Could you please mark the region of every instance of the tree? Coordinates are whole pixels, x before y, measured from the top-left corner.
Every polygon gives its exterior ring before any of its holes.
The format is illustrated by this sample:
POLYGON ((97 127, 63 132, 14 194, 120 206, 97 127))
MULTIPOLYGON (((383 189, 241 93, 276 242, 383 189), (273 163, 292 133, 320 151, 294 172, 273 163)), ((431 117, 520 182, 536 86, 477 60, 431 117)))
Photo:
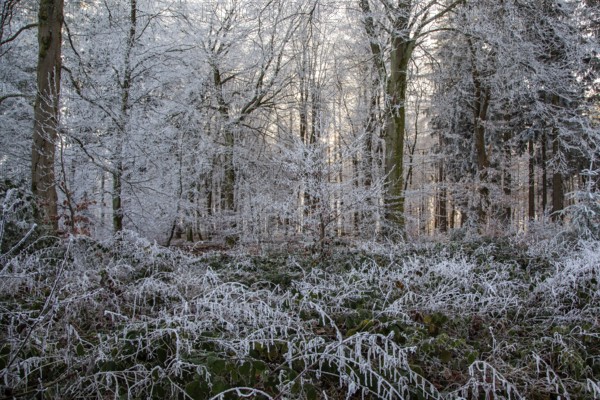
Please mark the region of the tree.
POLYGON ((211 161, 213 168, 212 184, 209 193, 211 206, 219 215, 221 229, 231 242, 239 238, 243 221, 244 195, 240 188, 242 184, 255 170, 248 167, 255 158, 256 151, 263 153, 270 120, 290 81, 288 67, 290 57, 288 45, 298 26, 299 17, 295 5, 291 8, 282 1, 256 2, 241 1, 217 5, 209 10, 208 18, 200 22, 197 39, 200 44, 200 56, 208 71, 196 84, 206 90, 208 99, 204 112, 216 151, 211 161))
POLYGON ((14 183, 27 182, 30 186, 33 113, 33 106, 35 99, 36 88, 37 44, 37 28, 37 9, 32 1, 19 0, 3 1, 0 18, 0 81, 0 124, 2 131, 0 138, 0 174, 5 180, 9 180, 14 183))
MULTIPOLYGON (((387 220, 401 229, 404 225, 404 154, 405 148, 407 91, 410 77, 410 63, 415 49, 435 29, 434 24, 448 13, 464 2, 464 0, 455 0, 442 5, 435 1, 401 0, 396 5, 386 0, 380 0, 383 16, 389 23, 379 22, 389 36, 390 47, 389 52, 389 65, 387 69, 385 105, 387 120, 385 142, 386 147, 385 162, 385 171, 388 179, 386 200, 387 206, 387 220)), ((369 1, 361 0, 359 5, 364 14, 364 23, 373 58, 374 68, 378 76, 375 85, 380 83, 385 61, 380 39, 375 36, 375 25, 369 1)))
POLYGON ((56 140, 58 136, 59 114, 59 101, 61 78, 61 55, 63 12, 63 0, 40 0, 38 19, 38 36, 39 46, 37 76, 37 92, 34 110, 34 128, 32 146, 32 170, 31 181, 33 194, 38 198, 40 207, 40 220, 45 224, 49 225, 54 232, 58 231, 57 195, 54 168, 56 140))
POLYGON ((566 184, 581 171, 582 160, 590 158, 594 140, 583 102, 583 86, 580 80, 585 38, 578 26, 575 2, 508 2, 480 1, 461 8, 447 23, 452 29, 437 35, 439 49, 438 58, 441 62, 436 74, 435 111, 435 131, 443 137, 441 151, 445 153, 448 178, 458 184, 462 180, 461 195, 456 185, 454 198, 463 203, 461 214, 465 215, 482 230, 493 220, 510 225, 518 184, 515 180, 521 164, 527 165, 528 178, 522 184, 527 186, 527 219, 536 218, 536 167, 541 169, 539 216, 544 214, 548 187, 552 188, 552 216, 559 220, 565 205, 566 184), (468 158, 460 158, 460 154, 471 154, 468 158))
POLYGON ((74 7, 68 21, 69 38, 64 69, 68 74, 67 90, 69 106, 65 109, 68 162, 78 165, 69 185, 77 189, 76 201, 84 201, 86 194, 98 204, 94 211, 99 231, 112 232, 135 228, 152 236, 163 237, 172 228, 177 208, 174 194, 178 193, 178 155, 175 151, 178 134, 171 123, 180 106, 181 90, 190 68, 184 57, 192 46, 181 33, 182 18, 177 9, 168 2, 152 2, 140 0, 91 2, 81 7, 74 7))

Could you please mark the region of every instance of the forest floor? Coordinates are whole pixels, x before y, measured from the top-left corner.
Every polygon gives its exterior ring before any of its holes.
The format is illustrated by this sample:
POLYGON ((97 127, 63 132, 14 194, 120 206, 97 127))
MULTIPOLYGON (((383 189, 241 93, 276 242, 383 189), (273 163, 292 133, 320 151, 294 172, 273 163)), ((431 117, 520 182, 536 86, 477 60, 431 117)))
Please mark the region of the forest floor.
POLYGON ((83 236, 32 244, 17 254, 2 255, 0 290, 0 399, 25 398, 105 398, 208 399, 213 398, 308 399, 374 398, 379 399, 600 399, 600 243, 525 236, 438 243, 398 244, 365 243, 351 247, 329 247, 326 253, 282 252, 250 254, 242 249, 210 251, 199 254, 161 247, 130 232, 115 239, 100 242, 83 236))

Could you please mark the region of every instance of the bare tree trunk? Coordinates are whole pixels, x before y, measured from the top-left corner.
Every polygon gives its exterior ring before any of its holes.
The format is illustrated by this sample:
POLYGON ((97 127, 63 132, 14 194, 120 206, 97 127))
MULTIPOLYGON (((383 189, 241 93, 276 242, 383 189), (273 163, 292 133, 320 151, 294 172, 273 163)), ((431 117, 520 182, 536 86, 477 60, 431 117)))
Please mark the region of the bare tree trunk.
POLYGON ((54 167, 56 142, 58 135, 59 101, 61 74, 61 49, 64 0, 40 0, 38 19, 38 39, 39 47, 37 73, 37 92, 34 110, 34 127, 32 145, 32 162, 31 166, 32 192, 39 202, 40 208, 38 218, 42 224, 49 226, 53 232, 58 232, 57 190, 56 192, 54 167))
MULTIPOLYGON (((438 228, 441 233, 446 233, 448 230, 448 211, 447 190, 445 180, 444 162, 440 159, 438 162, 438 184, 441 186, 438 195, 438 201, 436 220, 436 224, 438 228)), ((444 142, 440 136, 440 146, 444 142)))
POLYGON ((535 220, 535 166, 534 147, 534 143, 533 139, 530 139, 528 145, 529 158, 528 163, 529 168, 528 187, 528 217, 531 221, 535 220))
MULTIPOLYGON (((387 221, 399 228, 404 229, 405 222, 404 215, 404 168, 403 163, 406 128, 406 105, 409 63, 412 57, 417 42, 429 33, 427 28, 432 22, 442 18, 465 0, 455 0, 430 13, 435 6, 439 5, 437 1, 425 2, 424 9, 418 11, 419 17, 415 15, 416 3, 411 0, 400 0, 395 3, 381 0, 386 10, 387 18, 392 24, 390 31, 391 39, 390 70, 386 87, 387 91, 386 110, 388 121, 386 140, 385 171, 388 178, 385 200, 387 208, 386 217, 387 221)), ((365 15, 370 14, 363 4, 369 1, 362 1, 360 5, 365 15)), ((379 58, 374 54, 374 58, 377 63, 379 58)), ((374 34, 369 36, 374 39, 374 34)))
POLYGON ((409 185, 412 185, 413 180, 414 168, 414 159, 416 148, 418 142, 419 128, 419 124, 420 106, 417 104, 415 112, 414 133, 414 140, 408 143, 408 158, 409 156, 408 165, 408 169, 405 180, 404 185, 404 193, 408 190, 409 185))
POLYGON ((368 0, 359 0, 359 5, 364 16, 364 27, 370 42, 370 46, 372 57, 374 70, 372 74, 371 89, 366 92, 370 93, 369 106, 369 113, 366 128, 364 156, 364 169, 365 179, 364 184, 367 189, 372 185, 372 177, 373 159, 372 155, 373 143, 373 138, 377 136, 379 132, 378 124, 380 124, 379 113, 381 105, 380 98, 382 84, 385 84, 387 72, 386 71, 381 47, 378 42, 373 18, 368 0))
POLYGON ((225 141, 224 170, 224 179, 222 193, 223 209, 227 211, 235 211, 235 188, 236 176, 233 156, 235 140, 234 139, 234 134, 227 126, 224 135, 225 141))
POLYGON ((404 173, 403 166, 406 114, 406 97, 408 77, 408 65, 415 47, 415 41, 410 36, 408 26, 412 6, 410 1, 398 4, 399 10, 394 10, 394 24, 391 35, 391 41, 392 45, 390 61, 390 72, 388 77, 386 71, 381 47, 378 43, 373 19, 368 0, 360 0, 359 5, 364 16, 365 30, 370 41, 370 46, 373 57, 373 62, 377 75, 373 89, 383 83, 383 79, 389 78, 386 83, 386 111, 388 120, 387 125, 386 139, 385 172, 388 178, 385 200, 386 204, 386 219, 394 225, 404 228, 404 173))
POLYGON ((542 163, 542 195, 541 193, 542 199, 542 213, 545 214, 547 209, 548 178, 547 175, 547 137, 545 131, 543 132, 541 145, 542 155, 541 165, 542 163))
MULTIPOLYGON (((565 192, 562 172, 560 170, 560 163, 557 161, 554 168, 552 179, 552 210, 551 215, 553 221, 561 221, 563 218, 562 212, 564 208, 565 196, 565 192)), ((552 144, 553 158, 556 160, 560 159, 559 131, 557 127, 553 127, 552 132, 552 144)), ((552 104, 556 107, 560 107, 560 100, 558 95, 552 95, 552 104)))
MULTIPOLYGON (((438 225, 440 233, 446 233, 448 230, 448 221, 447 198, 447 190, 445 186, 445 182, 441 181, 442 187, 439 194, 438 205, 438 225)), ((443 167, 441 164, 440 169, 440 174, 443 174, 443 167)))
MULTIPOLYGON (((489 91, 484 88, 477 69, 473 62, 472 70, 475 93, 474 98, 473 116, 475 129, 474 134, 474 144, 477 160, 477 164, 480 183, 480 195, 481 197, 478 209, 479 224, 483 226, 486 222, 488 204, 489 202, 488 175, 488 171, 490 164, 485 144, 485 123, 489 106, 490 95, 489 91)), ((474 48, 470 45, 471 50, 474 58, 474 48)))
MULTIPOLYGON (((511 197, 512 195, 512 175, 510 170, 512 157, 510 145, 510 141, 512 137, 512 132, 508 129, 504 134, 504 146, 503 151, 504 155, 503 166, 503 190, 505 197, 505 206, 502 215, 502 219, 506 226, 510 226, 512 217, 511 197)), ((506 116, 504 121, 509 122, 508 116, 506 116)))
POLYGON ((123 177, 125 169, 123 161, 124 140, 127 133, 127 129, 130 107, 130 94, 133 82, 132 54, 136 39, 137 31, 137 0, 130 0, 129 30, 124 57, 124 63, 123 80, 119 83, 121 87, 121 104, 120 115, 116 133, 117 134, 115 151, 114 156, 114 168, 112 172, 113 178, 113 196, 112 200, 113 216, 113 228, 114 232, 120 232, 123 228, 124 211, 123 208, 123 177))
POLYGON ((233 244, 238 241, 237 234, 230 232, 237 228, 237 217, 234 213, 236 207, 235 200, 236 170, 235 172, 234 158, 235 136, 231 124, 230 108, 224 97, 224 84, 225 82, 217 65, 213 65, 213 81, 216 91, 216 98, 218 106, 218 110, 221 117, 223 138, 225 147, 223 157, 223 171, 224 175, 221 190, 221 210, 226 212, 231 219, 227 222, 226 227, 227 232, 226 240, 233 244))
POLYGON ((408 77, 408 66, 415 45, 414 41, 408 40, 399 34, 392 34, 392 46, 390 79, 388 83, 389 113, 388 131, 386 138, 386 165, 385 172, 388 177, 386 203, 387 209, 386 219, 400 228, 404 228, 404 170, 403 165, 406 122, 406 100, 408 77))
MULTIPOLYGON (((552 178, 552 211, 551 215, 553 221, 561 221, 563 218, 562 211, 564 208, 565 192, 564 187, 563 176, 559 169, 555 168, 552 178)), ((554 157, 558 157, 559 149, 558 138, 555 136, 553 139, 553 151, 554 157)))

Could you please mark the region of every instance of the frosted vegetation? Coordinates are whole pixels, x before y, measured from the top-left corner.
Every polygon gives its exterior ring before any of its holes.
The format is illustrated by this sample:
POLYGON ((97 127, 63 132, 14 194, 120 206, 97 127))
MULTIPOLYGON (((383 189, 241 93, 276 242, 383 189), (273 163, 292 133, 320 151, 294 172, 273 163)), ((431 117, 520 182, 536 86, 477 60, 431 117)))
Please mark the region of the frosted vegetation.
POLYGON ((580 240, 571 232, 549 232, 542 227, 529 235, 491 240, 450 241, 444 244, 366 244, 352 248, 328 247, 323 254, 298 251, 251 255, 241 250, 199 254, 161 247, 127 230, 110 240, 99 241, 83 236, 60 239, 40 236, 26 218, 28 201, 11 189, 4 200, 1 230, 0 313, 0 397, 7 398, 165 399, 217 399, 240 398, 271 399, 501 399, 600 398, 600 241, 580 240))

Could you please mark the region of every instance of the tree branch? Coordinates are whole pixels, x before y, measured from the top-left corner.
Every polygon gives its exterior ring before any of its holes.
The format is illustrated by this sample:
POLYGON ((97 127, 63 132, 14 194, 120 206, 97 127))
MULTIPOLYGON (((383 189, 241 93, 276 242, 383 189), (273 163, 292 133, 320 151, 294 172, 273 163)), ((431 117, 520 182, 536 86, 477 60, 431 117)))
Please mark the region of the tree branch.
POLYGON ((4 101, 10 98, 30 98, 33 96, 29 95, 16 93, 12 94, 9 94, 1 96, 0 97, 0 104, 4 101))
POLYGON ((466 2, 468 0, 456 0, 445 8, 429 18, 421 22, 415 32, 414 38, 416 39, 423 36, 422 30, 430 23, 442 17, 454 9, 461 4, 466 2))
POLYGON ((4 40, 0 41, 0 46, 2 46, 8 43, 13 41, 23 32, 30 29, 35 28, 39 25, 36 23, 31 23, 20 28, 15 34, 4 40))

